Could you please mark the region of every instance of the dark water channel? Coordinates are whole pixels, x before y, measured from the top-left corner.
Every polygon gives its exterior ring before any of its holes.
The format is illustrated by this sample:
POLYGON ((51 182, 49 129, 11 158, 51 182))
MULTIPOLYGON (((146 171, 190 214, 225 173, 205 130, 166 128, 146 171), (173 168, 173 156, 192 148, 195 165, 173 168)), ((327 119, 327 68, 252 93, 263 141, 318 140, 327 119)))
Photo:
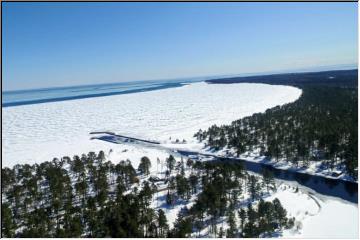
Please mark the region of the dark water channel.
POLYGON ((282 180, 290 181, 294 181, 319 193, 325 195, 342 198, 343 199, 354 203, 358 203, 358 183, 339 179, 333 179, 320 176, 286 170, 278 169, 264 163, 258 162, 254 162, 243 160, 237 158, 223 157, 214 157, 213 155, 201 154, 196 152, 177 150, 178 153, 184 156, 196 156, 213 157, 215 162, 216 161, 242 164, 246 170, 256 173, 260 174, 266 169, 272 172, 274 176, 274 178, 282 180))
MULTIPOLYGON (((294 181, 301 185, 309 188, 321 194, 340 198, 354 203, 358 203, 358 183, 339 179, 333 179, 315 175, 287 170, 277 169, 270 165, 260 162, 253 162, 236 158, 226 157, 219 157, 209 154, 201 154, 197 152, 187 151, 182 150, 168 149, 184 156, 199 159, 199 157, 212 158, 212 161, 228 162, 232 164, 241 164, 248 171, 260 174, 266 169, 273 173, 274 178, 287 181, 294 181)), ((133 138, 106 132, 95 132, 91 134, 101 133, 106 135, 99 136, 91 138, 119 144, 126 142, 144 142, 156 147, 162 147, 159 143, 154 144, 150 141, 133 138)))

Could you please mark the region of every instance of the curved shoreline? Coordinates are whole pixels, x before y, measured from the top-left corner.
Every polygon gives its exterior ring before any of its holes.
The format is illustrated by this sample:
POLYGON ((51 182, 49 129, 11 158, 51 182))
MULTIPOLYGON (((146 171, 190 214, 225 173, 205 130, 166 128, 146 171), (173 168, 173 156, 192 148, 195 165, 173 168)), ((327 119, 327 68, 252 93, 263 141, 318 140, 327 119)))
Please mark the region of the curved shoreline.
POLYGON ((136 137, 143 136, 147 139, 155 139, 161 142, 168 141, 169 137, 189 140, 198 129, 207 127, 213 124, 224 124, 245 116, 264 111, 269 108, 291 102, 298 98, 301 93, 297 88, 277 86, 271 86, 267 84, 240 84, 235 88, 229 85, 217 86, 200 82, 180 87, 151 91, 105 97, 83 99, 45 104, 37 104, 5 108, 3 110, 3 145, 2 150, 4 166, 12 166, 18 163, 32 163, 50 160, 55 156, 75 155, 90 151, 98 151, 108 146, 94 141, 89 141, 89 132, 97 130, 109 130, 123 135, 136 137))
MULTIPOLYGON (((296 87, 302 90, 302 94, 293 104, 299 101, 298 105, 302 103, 315 104, 322 106, 319 102, 312 100, 318 96, 317 94, 325 91, 320 89, 344 89, 352 94, 354 90, 357 91, 357 69, 354 70, 316 72, 293 74, 279 74, 259 76, 241 77, 207 80, 206 82, 210 84, 222 84, 255 83, 269 84, 279 86, 289 86, 296 87), (313 94, 309 98, 309 92, 313 94), (314 89, 318 91, 314 93, 314 89), (306 92, 305 97, 303 92, 306 92)), ((248 154, 247 161, 262 163, 272 166, 277 169, 286 170, 320 176, 324 176, 330 179, 340 179, 351 182, 357 182, 355 174, 353 169, 348 170, 340 169, 345 167, 345 161, 354 161, 352 157, 341 159, 343 163, 337 164, 338 170, 329 172, 314 161, 307 167, 298 167, 283 160, 287 158, 280 154, 280 161, 274 161, 264 158, 260 160, 255 159, 261 157, 260 155, 249 157, 255 151, 246 151, 240 154, 244 156, 248 154)), ((224 150, 231 151, 235 149, 230 147, 226 142, 225 147, 221 147, 217 152, 224 150)), ((307 113, 313 117, 319 117, 319 112, 312 111, 307 113)), ((280 138, 280 144, 287 145, 289 143, 280 138)), ((300 106, 288 104, 289 108, 294 106, 298 109, 303 110, 300 106)), ((342 119, 342 115, 335 111, 337 119, 342 119)), ((348 134, 353 133, 353 129, 346 128, 348 134)), ((220 137, 215 134, 206 136, 205 133, 205 137, 220 137)), ((319 130, 323 122, 317 122, 319 130)), ((346 109, 348 106, 342 106, 342 109, 346 109)), ((325 109, 329 110, 330 108, 325 105, 325 109)), ((215 143, 209 147, 216 147, 215 143)), ((269 130, 272 126, 266 125, 269 130)), ((350 108, 351 114, 355 112, 350 108)), ((284 120, 285 125, 290 124, 284 120)), ((332 92, 335 99, 336 93, 332 92)), ((247 119, 250 121, 256 117, 247 119)), ((313 142, 318 139, 310 139, 313 142)), ((220 130, 225 131, 223 126, 220 130)), ((320 95, 323 97, 329 94, 320 95)), ((351 126, 354 124, 349 124, 346 126, 351 126)), ((204 139, 204 135, 199 140, 204 139)), ((287 134, 280 131, 278 131, 283 134, 287 134)), ((269 117, 274 117, 275 114, 269 117)), ((294 130, 290 128, 289 131, 294 130)), ((328 98, 327 101, 331 102, 328 98)), ((328 124, 331 126, 331 122, 328 124)), ((241 121, 239 117, 239 122, 241 121)), ((307 125, 305 125, 304 130, 307 125)), ((230 133, 225 133, 229 135, 230 133)))

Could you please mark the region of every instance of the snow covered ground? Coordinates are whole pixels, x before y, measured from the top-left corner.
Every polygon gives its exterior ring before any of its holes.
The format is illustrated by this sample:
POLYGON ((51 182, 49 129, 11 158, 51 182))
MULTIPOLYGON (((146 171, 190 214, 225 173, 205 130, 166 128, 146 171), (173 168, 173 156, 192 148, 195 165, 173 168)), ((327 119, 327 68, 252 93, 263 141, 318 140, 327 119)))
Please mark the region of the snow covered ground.
POLYGON ((115 145, 96 140, 90 141, 89 131, 112 131, 120 134, 163 141, 169 141, 169 137, 189 140, 199 128, 205 129, 213 124, 225 124, 235 120, 272 107, 294 101, 301 95, 301 90, 287 86, 277 86, 261 84, 241 84, 231 85, 207 84, 202 82, 188 85, 182 87, 130 94, 39 104, 3 108, 2 124, 3 134, 2 160, 3 166, 12 166, 18 163, 30 163, 41 162, 66 155, 80 154, 84 152, 104 150, 106 152, 115 145))
MULTIPOLYGON (((136 137, 161 141, 163 146, 174 147, 182 147, 192 150, 198 150, 203 147, 192 136, 200 128, 205 129, 214 124, 228 124, 232 121, 257 112, 262 112, 269 108, 294 101, 300 97, 302 90, 287 86, 276 86, 261 84, 236 84, 226 85, 199 83, 195 83, 183 87, 131 94, 31 105, 3 108, 2 125, 3 132, 2 139, 2 165, 10 167, 16 164, 41 162, 51 160, 55 157, 70 156, 87 152, 103 150, 107 158, 115 163, 123 160, 130 159, 134 167, 137 167, 142 156, 148 156, 152 163, 151 172, 161 171, 169 152, 158 148, 146 147, 141 144, 115 144, 98 140, 90 140, 89 132, 96 131, 110 131, 120 134, 136 137), (187 144, 172 144, 177 139, 186 139, 187 144)), ((305 237, 322 238, 347 237, 356 238, 358 234, 358 205, 315 194, 312 198, 302 192, 295 193, 291 188, 281 188, 266 200, 278 197, 289 213, 302 223, 298 231, 285 231, 282 236, 289 237, 305 237)), ((181 207, 192 204, 191 199, 188 203, 181 202, 171 209, 164 206, 166 191, 154 195, 157 200, 153 202, 151 206, 164 208, 171 225, 181 207)))
POLYGON ((274 198, 278 198, 283 206, 287 211, 289 217, 296 217, 295 229, 283 231, 283 237, 288 238, 352 238, 358 238, 359 232, 358 209, 358 205, 330 197, 317 194, 312 191, 307 191, 306 188, 300 187, 296 193, 296 187, 282 183, 277 192, 264 200, 273 200, 274 198))
MULTIPOLYGON (((265 201, 271 201, 278 198, 283 206, 287 211, 287 218, 295 217, 295 224, 294 228, 274 233, 274 236, 285 238, 327 238, 331 239, 336 238, 347 238, 356 239, 359 233, 358 224, 358 205, 330 197, 319 194, 310 189, 299 185, 295 182, 282 181, 276 180, 277 191, 264 198, 265 201)), ((172 206, 166 205, 166 195, 167 191, 163 191, 155 194, 151 206, 156 209, 163 208, 171 228, 179 212, 186 205, 189 209, 194 203, 196 198, 194 195, 189 201, 179 200, 172 206)), ((219 230, 221 226, 225 230, 229 228, 225 216, 217 223, 219 230)), ((212 237, 208 228, 204 228, 201 232, 201 237, 212 237)), ((248 200, 250 196, 244 192, 244 203, 248 200)), ((240 220, 236 214, 236 221, 239 226, 240 220)), ((197 237, 198 233, 193 233, 191 237, 197 237)))

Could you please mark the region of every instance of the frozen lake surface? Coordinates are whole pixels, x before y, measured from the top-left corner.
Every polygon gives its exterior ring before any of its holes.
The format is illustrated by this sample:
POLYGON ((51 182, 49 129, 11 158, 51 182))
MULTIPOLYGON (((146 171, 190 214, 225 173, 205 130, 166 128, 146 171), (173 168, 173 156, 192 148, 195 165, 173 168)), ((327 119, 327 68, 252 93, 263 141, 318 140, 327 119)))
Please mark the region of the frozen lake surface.
POLYGON ((259 84, 213 85, 202 82, 179 87, 146 92, 83 99, 3 108, 3 137, 2 159, 3 166, 12 166, 18 163, 30 163, 41 162, 66 155, 80 154, 84 152, 104 150, 111 145, 97 141, 90 141, 89 132, 107 130, 126 135, 162 141, 168 140, 169 137, 190 140, 195 132, 200 128, 204 129, 213 124, 224 124, 251 114, 264 111, 269 108, 294 101, 301 95, 301 90, 293 87, 259 84))

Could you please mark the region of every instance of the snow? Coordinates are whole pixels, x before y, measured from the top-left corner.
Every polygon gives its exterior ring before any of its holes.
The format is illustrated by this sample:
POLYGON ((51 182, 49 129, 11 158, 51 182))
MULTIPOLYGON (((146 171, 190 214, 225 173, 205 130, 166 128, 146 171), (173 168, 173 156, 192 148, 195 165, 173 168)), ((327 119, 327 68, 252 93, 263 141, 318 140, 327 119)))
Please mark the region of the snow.
POLYGON ((358 206, 354 204, 350 204, 328 199, 323 203, 321 211, 319 214, 313 217, 310 217, 303 222, 303 230, 298 237, 309 238, 355 238, 359 237, 358 230, 358 206))
POLYGON ((117 148, 117 145, 96 140, 90 140, 89 131, 110 131, 125 135, 147 139, 156 139, 164 142, 175 138, 190 140, 189 144, 194 143, 193 134, 200 128, 205 129, 213 124, 228 124, 232 121, 272 107, 294 101, 302 94, 300 89, 288 86, 278 86, 262 84, 233 84, 229 85, 209 84, 203 82, 187 85, 182 87, 130 94, 39 104, 3 108, 2 165, 10 167, 17 164, 41 162, 51 160, 55 157, 70 156, 87 152, 103 150, 107 153, 111 149, 117 148))
MULTIPOLYGON (((217 84, 195 83, 182 87, 130 94, 21 106, 3 108, 2 123, 3 134, 2 161, 3 166, 11 167, 16 164, 41 162, 51 160, 55 157, 70 156, 90 152, 103 150, 107 158, 115 164, 122 160, 130 159, 136 169, 142 156, 148 156, 152 163, 150 175, 157 175, 169 154, 166 149, 147 146, 143 144, 118 144, 97 140, 90 140, 92 131, 110 131, 124 135, 161 141, 162 146, 183 148, 191 150, 198 150, 203 147, 191 136, 201 128, 205 129, 214 124, 228 124, 232 121, 258 112, 262 112, 269 108, 294 101, 300 97, 302 90, 292 87, 261 84, 217 84), (173 144, 177 137, 181 141, 186 138, 187 144, 173 144)), ((299 226, 298 230, 287 230, 283 232, 283 237, 318 238, 334 237, 353 238, 358 237, 358 206, 338 199, 327 197, 317 194, 311 196, 301 188, 296 194, 293 189, 282 185, 277 192, 264 200, 270 200, 277 197, 285 207, 290 216, 295 216, 299 226)), ((155 194, 151 207, 163 209, 171 227, 180 209, 186 205, 190 207, 196 196, 186 202, 182 201, 178 202, 172 207, 166 205, 166 190, 155 194)), ((181 159, 176 157, 177 162, 181 159)))
MULTIPOLYGON (((151 165, 150 172, 151 176, 161 172, 161 170, 165 171, 166 167, 165 162, 170 153, 166 151, 164 151, 157 149, 135 144, 123 145, 115 146, 114 149, 114 144, 108 143, 113 149, 111 153, 107 155, 107 160, 109 160, 116 164, 123 160, 130 159, 134 168, 137 168, 140 163, 140 159, 144 156, 147 156, 151 161, 151 165), (160 159, 159 164, 157 159, 160 159)), ((175 159, 179 160, 178 158, 175 159)), ((96 141, 98 140, 93 140, 96 141)))
POLYGON ((339 179, 356 182, 356 180, 348 175, 344 170, 345 167, 343 163, 339 165, 333 170, 328 169, 330 168, 325 168, 322 166, 323 162, 321 161, 311 161, 307 167, 301 166, 301 164, 297 167, 291 163, 284 160, 285 159, 280 159, 277 161, 273 159, 267 159, 263 156, 259 156, 255 151, 254 153, 247 153, 239 156, 240 158, 248 161, 259 162, 270 165, 278 169, 286 170, 296 172, 307 173, 313 175, 321 176, 334 179, 339 179))
POLYGON ((154 194, 154 201, 152 201, 151 206, 153 208, 157 210, 157 209, 161 209, 163 210, 165 214, 170 228, 173 228, 175 221, 177 218, 178 214, 182 208, 186 207, 190 208, 194 204, 196 199, 196 195, 194 195, 187 201, 181 199, 177 199, 174 205, 172 206, 167 205, 166 201, 167 189, 166 191, 162 191, 154 194))
POLYGON ((289 230, 285 230, 283 233, 283 237, 288 238, 358 238, 358 205, 330 197, 308 191, 304 187, 300 187, 296 193, 295 188, 286 184, 282 184, 276 193, 264 199, 268 201, 278 198, 288 213, 288 217, 295 217, 296 221, 295 225, 295 229, 289 230), (299 229, 295 230, 297 226, 299 229))

